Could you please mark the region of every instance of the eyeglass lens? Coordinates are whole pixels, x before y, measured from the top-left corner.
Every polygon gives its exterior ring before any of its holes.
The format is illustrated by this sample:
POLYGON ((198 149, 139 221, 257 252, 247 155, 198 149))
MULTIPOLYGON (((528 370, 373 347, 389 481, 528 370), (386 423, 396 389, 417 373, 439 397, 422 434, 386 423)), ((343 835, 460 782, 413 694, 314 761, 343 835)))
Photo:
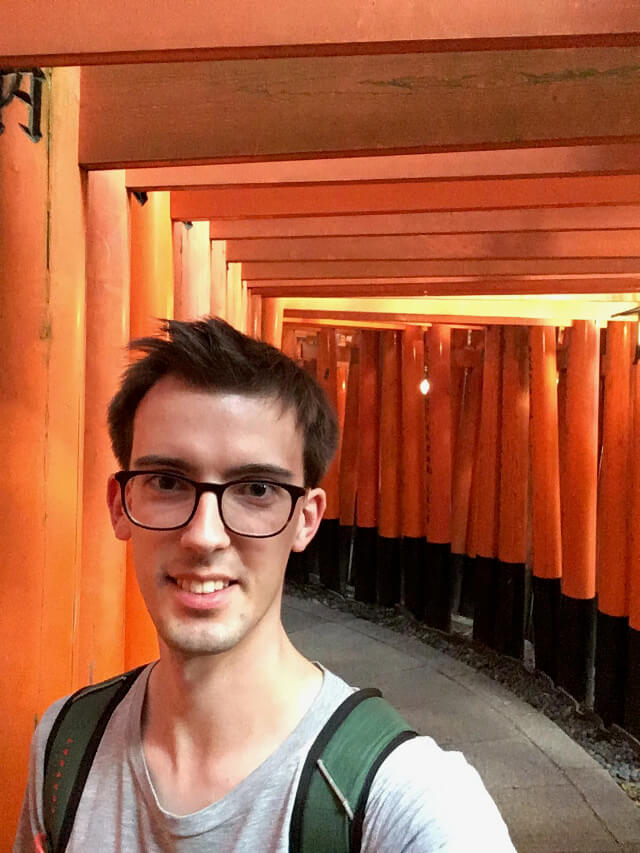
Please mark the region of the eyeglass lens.
MULTIPOLYGON (((196 486, 187 480, 169 475, 149 472, 132 476, 125 486, 125 500, 127 511, 134 521, 144 526, 159 529, 168 529, 181 526, 187 523, 193 513, 197 498, 196 486)), ((220 512, 226 527, 234 533, 252 536, 266 536, 279 532, 288 521, 292 504, 292 498, 289 492, 276 484, 260 481, 245 481, 227 486, 222 495, 220 512)))

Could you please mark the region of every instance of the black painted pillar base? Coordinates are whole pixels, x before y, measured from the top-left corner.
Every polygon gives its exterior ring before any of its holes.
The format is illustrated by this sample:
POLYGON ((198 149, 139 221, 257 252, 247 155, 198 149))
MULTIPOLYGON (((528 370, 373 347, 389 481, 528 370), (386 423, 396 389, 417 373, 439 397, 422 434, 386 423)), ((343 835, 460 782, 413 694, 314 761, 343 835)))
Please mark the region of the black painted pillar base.
POLYGON ((477 556, 475 560, 475 601, 473 631, 473 638, 489 646, 493 646, 497 612, 496 608, 498 577, 497 559, 477 556))
POLYGON ((600 716, 606 726, 616 723, 622 724, 624 719, 625 705, 625 691, 627 676, 628 646, 628 617, 614 617, 598 611, 597 617, 596 640, 594 709, 600 716))
POLYGON ((377 541, 378 559, 377 566, 379 603, 386 607, 392 607, 400 601, 401 587, 401 539, 385 537, 379 535, 377 541))
POLYGON ((424 620, 425 596, 426 549, 426 542, 425 538, 404 537, 402 541, 402 564, 404 575, 404 605, 417 619, 424 620))
POLYGON ((636 738, 640 738, 640 631, 629 626, 627 637, 627 659, 628 663, 625 696, 624 728, 636 738))
POLYGON ((475 558, 464 555, 460 593, 460 597, 457 612, 462 616, 473 619, 475 607, 475 558))
POLYGON ((537 669, 545 673, 555 682, 557 678, 557 669, 559 645, 559 627, 561 584, 560 578, 548 579, 534 576, 532 580, 533 590, 533 634, 535 654, 535 664, 537 669))
POLYGON ((425 621, 429 626, 445 631, 451 631, 451 606, 453 582, 450 563, 450 544, 426 542, 425 592, 425 621))
POLYGON ((524 657, 524 625, 525 603, 525 563, 508 563, 497 559, 496 618, 494 636, 494 648, 500 653, 520 659, 524 657))
POLYGON ((344 589, 348 583, 351 569, 352 544, 354 535, 354 527, 340 524, 338 534, 338 562, 341 588, 344 589))
POLYGON ((376 603, 377 599, 377 528, 356 527, 353 551, 353 575, 354 595, 356 600, 368 603, 376 603))
POLYGON ((328 588, 338 592, 342 591, 340 585, 339 558, 339 520, 323 518, 315 537, 318 543, 319 573, 321 583, 328 588))
POLYGON ((559 652, 557 666, 557 684, 564 689, 579 702, 583 702, 589 698, 592 690, 595 647, 596 599, 577 599, 561 594, 560 601, 559 636, 559 652))

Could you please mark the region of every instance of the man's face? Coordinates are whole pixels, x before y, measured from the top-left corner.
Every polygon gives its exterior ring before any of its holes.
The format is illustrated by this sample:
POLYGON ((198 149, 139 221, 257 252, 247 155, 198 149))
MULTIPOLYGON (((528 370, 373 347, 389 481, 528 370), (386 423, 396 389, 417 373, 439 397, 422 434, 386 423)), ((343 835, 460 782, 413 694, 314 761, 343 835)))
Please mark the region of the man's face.
MULTIPOLYGON (((279 627, 282 584, 289 551, 302 549, 314 535, 324 508, 324 493, 316 488, 298 501, 290 524, 273 538, 253 539, 230 533, 221 522, 216 495, 210 492, 202 494, 196 514, 186 527, 171 531, 151 531, 133 525, 123 512, 117 483, 109 481, 109 503, 116 537, 132 540, 135 567, 140 588, 161 640, 168 646, 187 655, 216 654, 256 637, 279 627), (231 582, 227 588, 206 595, 194 593, 193 581, 231 582)), ((130 468, 180 473, 198 481, 219 483, 243 478, 266 479, 297 485, 303 485, 303 440, 292 409, 283 411, 278 401, 229 393, 209 392, 191 388, 170 375, 158 381, 142 399, 135 416, 130 468)))

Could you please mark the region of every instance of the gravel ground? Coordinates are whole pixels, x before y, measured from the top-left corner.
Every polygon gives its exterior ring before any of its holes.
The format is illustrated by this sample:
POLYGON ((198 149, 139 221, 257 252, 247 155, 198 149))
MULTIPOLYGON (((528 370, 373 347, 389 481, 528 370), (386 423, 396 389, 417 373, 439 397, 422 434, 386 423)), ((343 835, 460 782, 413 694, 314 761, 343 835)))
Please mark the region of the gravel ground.
POLYGON ((387 608, 360 603, 314 584, 305 586, 287 581, 286 593, 302 598, 314 599, 325 605, 384 626, 399 633, 419 639, 427 645, 460 660, 510 689, 516 695, 550 718, 603 766, 631 799, 640 807, 640 743, 616 726, 605 730, 599 717, 591 710, 581 705, 561 689, 555 687, 546 675, 534 669, 532 646, 527 643, 524 662, 499 655, 471 638, 471 620, 454 617, 453 632, 449 634, 427 627, 402 608, 387 608))

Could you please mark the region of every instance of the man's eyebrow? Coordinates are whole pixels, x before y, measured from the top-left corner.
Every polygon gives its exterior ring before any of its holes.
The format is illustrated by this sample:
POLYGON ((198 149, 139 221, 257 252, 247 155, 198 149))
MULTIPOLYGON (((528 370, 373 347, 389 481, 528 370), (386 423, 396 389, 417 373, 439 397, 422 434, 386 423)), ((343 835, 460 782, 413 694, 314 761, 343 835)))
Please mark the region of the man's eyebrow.
POLYGON ((166 456, 154 454, 149 454, 138 458, 132 461, 132 468, 140 468, 155 467, 176 469, 187 472, 191 472, 194 470, 192 466, 182 458, 166 456))
POLYGON ((225 481, 248 476, 270 477, 287 480, 293 479, 294 475, 292 471, 283 467, 266 463, 249 463, 224 470, 225 481))

